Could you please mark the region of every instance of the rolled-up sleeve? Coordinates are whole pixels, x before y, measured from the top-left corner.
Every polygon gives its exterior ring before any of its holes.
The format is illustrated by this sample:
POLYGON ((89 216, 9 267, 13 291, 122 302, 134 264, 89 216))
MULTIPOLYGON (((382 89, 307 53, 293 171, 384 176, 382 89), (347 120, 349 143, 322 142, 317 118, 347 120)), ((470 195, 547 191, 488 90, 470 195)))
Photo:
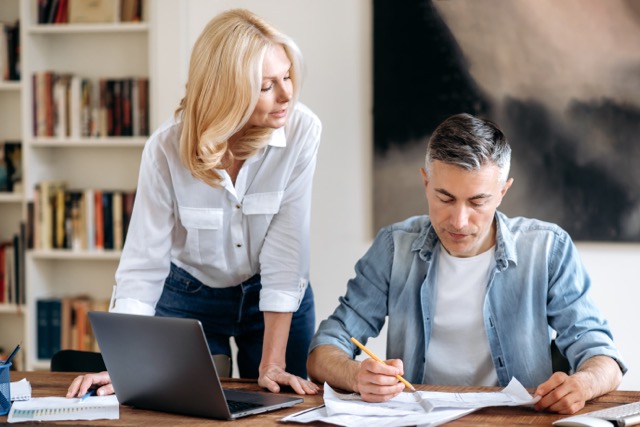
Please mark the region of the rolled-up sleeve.
POLYGON ((287 136, 287 149, 297 149, 297 158, 284 190, 279 210, 274 216, 267 232, 259 258, 262 287, 260 298, 260 311, 291 312, 297 311, 309 282, 310 239, 309 235, 311 207, 312 185, 321 133, 321 122, 314 117, 298 125, 290 137, 297 139, 293 145, 287 136))

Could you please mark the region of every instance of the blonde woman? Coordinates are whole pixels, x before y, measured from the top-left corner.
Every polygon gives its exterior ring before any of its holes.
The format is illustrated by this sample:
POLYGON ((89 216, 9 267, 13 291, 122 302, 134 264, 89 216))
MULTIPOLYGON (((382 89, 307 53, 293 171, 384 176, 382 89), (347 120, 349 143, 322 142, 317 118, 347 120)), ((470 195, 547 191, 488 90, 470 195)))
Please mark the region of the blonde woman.
MULTIPOLYGON (((285 384, 300 394, 316 394, 318 387, 306 379, 306 354, 315 326, 313 294, 309 285, 309 225, 312 182, 322 123, 307 107, 295 101, 300 91, 302 58, 295 42, 247 10, 236 9, 224 12, 209 22, 193 47, 185 95, 173 118, 162 124, 149 139, 143 152, 136 200, 123 253, 117 272, 111 311, 149 315, 196 318, 202 322, 211 353, 231 355, 230 341, 233 337, 238 348, 237 361, 240 377, 257 378, 260 385, 275 393, 285 384)), ((76 377, 69 389, 68 397, 83 395, 91 386, 98 387, 98 395, 114 393, 107 372, 76 377)))

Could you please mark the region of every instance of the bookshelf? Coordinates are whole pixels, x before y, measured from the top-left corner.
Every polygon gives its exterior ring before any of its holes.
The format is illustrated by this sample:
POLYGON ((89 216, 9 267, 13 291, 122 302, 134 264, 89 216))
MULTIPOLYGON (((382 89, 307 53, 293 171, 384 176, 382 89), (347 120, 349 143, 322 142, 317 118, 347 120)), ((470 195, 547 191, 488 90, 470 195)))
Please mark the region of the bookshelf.
MULTIPOLYGON (((0 205, 11 203, 17 206, 18 218, 27 222, 31 206, 38 198, 35 186, 48 181, 65 181, 67 189, 82 191, 86 189, 134 191, 137 181, 140 157, 146 138, 144 134, 133 136, 109 136, 93 133, 88 136, 71 135, 69 130, 43 137, 38 130, 39 110, 33 106, 42 104, 35 75, 51 72, 56 76, 61 75, 77 76, 97 84, 101 80, 152 79, 150 67, 152 52, 150 45, 150 8, 155 7, 153 1, 143 1, 143 18, 141 22, 115 22, 38 24, 38 0, 12 0, 19 4, 22 38, 22 83, 18 89, 0 89, 0 97, 3 92, 17 92, 20 104, 20 134, 23 140, 24 194, 14 201, 4 203, 0 196, 0 205)), ((26 370, 49 369, 49 358, 38 358, 38 301, 85 295, 98 300, 109 300, 114 282, 114 276, 120 255, 120 250, 76 248, 72 249, 46 248, 35 243, 33 248, 27 250, 25 258, 26 279, 25 283, 26 303, 20 314, 4 313, 0 308, 0 316, 22 317, 22 335, 26 370)), ((151 106, 152 93, 149 85, 147 106, 151 106)), ((0 331, 3 341, 6 329, 3 321, 0 331)), ((0 342, 6 348, 12 343, 0 342)), ((112 0, 119 6, 121 0, 112 0)))
MULTIPOLYGON (((22 120, 21 109, 22 81, 4 80, 4 61, 0 61, 3 66, 0 75, 0 150, 4 151, 5 142, 19 143, 22 141, 21 124, 22 120)), ((19 305, 0 302, 0 347, 7 353, 24 339, 24 335, 27 313, 24 305, 19 305)), ((18 231, 23 218, 24 194, 19 187, 14 191, 0 191, 0 242, 9 242, 18 231)), ((11 25, 20 19, 20 5, 19 0, 3 0, 0 4, 0 21, 3 25, 2 32, 5 24, 11 25)), ((15 360, 19 366, 24 366, 24 358, 17 355, 15 360)), ((1 37, 2 43, 6 43, 5 39, 1 37)), ((0 271, 4 272, 4 267, 0 271)))

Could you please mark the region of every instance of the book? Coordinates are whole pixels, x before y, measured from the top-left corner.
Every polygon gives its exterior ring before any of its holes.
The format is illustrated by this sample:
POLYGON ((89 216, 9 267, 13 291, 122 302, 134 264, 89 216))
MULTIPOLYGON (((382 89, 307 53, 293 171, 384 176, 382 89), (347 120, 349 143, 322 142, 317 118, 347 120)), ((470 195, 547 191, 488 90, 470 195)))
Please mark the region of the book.
POLYGON ((96 222, 95 213, 95 199, 94 190, 90 188, 84 190, 83 204, 85 233, 86 242, 84 248, 90 251, 96 249, 96 235, 95 220, 96 222))
POLYGON ((112 219, 113 223, 112 227, 113 233, 113 250, 122 250, 123 246, 123 195, 121 191, 114 191, 112 197, 112 219))
POLYGON ((142 19, 142 0, 121 0, 120 17, 121 22, 140 22, 142 19))
POLYGON ((57 249, 62 249, 66 247, 65 240, 66 233, 65 230, 65 222, 67 217, 66 210, 66 202, 65 204, 66 192, 64 186, 56 187, 54 198, 54 207, 53 205, 55 223, 53 232, 54 238, 54 242, 53 247, 57 249))
POLYGON ((72 329, 72 334, 76 333, 73 341, 74 349, 82 351, 89 351, 91 348, 89 330, 89 321, 87 315, 91 306, 91 300, 87 297, 79 297, 74 299, 72 303, 75 319, 75 328, 72 329))
POLYGON ((49 337, 49 348, 48 352, 49 354, 48 358, 52 357, 55 354, 61 349, 61 299, 49 299, 48 315, 49 317, 48 331, 49 337))
POLYGON ((103 225, 103 248, 110 250, 114 249, 114 231, 113 224, 114 226, 113 215, 113 191, 102 190, 102 195, 103 225))
POLYGON ((54 298, 48 299, 39 299, 36 303, 37 329, 37 354, 39 359, 48 359, 52 357, 54 353, 60 350, 61 316, 61 300, 54 298))
POLYGON ((93 191, 94 197, 94 224, 95 236, 94 241, 95 249, 100 250, 105 249, 104 242, 104 234, 103 203, 102 191, 97 189, 93 191))
POLYGON ((63 181, 43 181, 39 183, 39 191, 38 191, 40 204, 41 218, 40 228, 41 244, 40 248, 46 250, 54 248, 54 229, 57 225, 55 221, 55 214, 57 195, 60 189, 66 188, 66 183, 63 181))
POLYGON ((68 23, 97 23, 116 22, 116 0, 68 0, 68 23))

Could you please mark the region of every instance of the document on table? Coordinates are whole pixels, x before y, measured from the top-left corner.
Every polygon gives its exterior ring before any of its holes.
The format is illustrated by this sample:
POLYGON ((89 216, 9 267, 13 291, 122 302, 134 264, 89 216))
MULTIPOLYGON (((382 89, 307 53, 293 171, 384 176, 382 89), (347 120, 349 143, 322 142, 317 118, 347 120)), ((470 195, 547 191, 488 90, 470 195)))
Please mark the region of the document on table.
POLYGON ((483 407, 496 406, 521 406, 534 404, 540 398, 533 398, 514 377, 506 388, 497 392, 471 393, 452 393, 421 391, 414 393, 402 393, 387 402, 379 403, 364 402, 358 394, 344 394, 338 393, 325 383, 324 388, 324 406, 304 411, 285 417, 281 421, 304 423, 315 421, 321 421, 343 426, 358 426, 376 427, 380 426, 399 427, 416 425, 424 427, 434 427, 461 417, 483 407))
POLYGON ((80 398, 71 399, 63 397, 53 397, 35 398, 25 401, 14 401, 7 420, 10 423, 40 421, 87 420, 108 419, 119 419, 119 403, 115 395, 90 397, 80 403, 80 398))
POLYGON ((23 379, 19 381, 15 381, 10 383, 10 389, 11 401, 16 401, 29 400, 31 397, 31 385, 27 379, 23 377, 23 379))

